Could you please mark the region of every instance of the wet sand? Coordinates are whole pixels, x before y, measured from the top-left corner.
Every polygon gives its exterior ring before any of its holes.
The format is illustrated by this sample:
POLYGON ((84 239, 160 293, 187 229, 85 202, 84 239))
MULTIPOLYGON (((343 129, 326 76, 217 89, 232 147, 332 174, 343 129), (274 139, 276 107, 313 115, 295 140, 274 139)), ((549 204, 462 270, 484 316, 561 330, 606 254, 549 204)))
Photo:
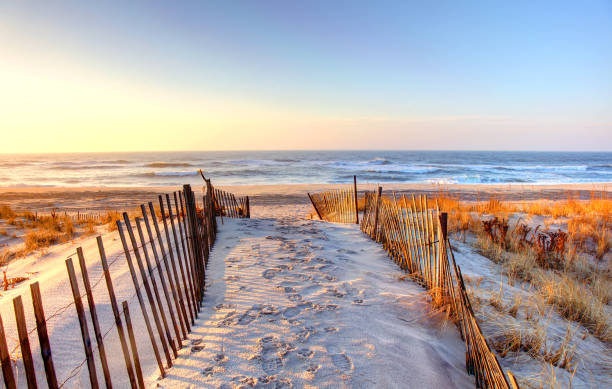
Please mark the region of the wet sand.
MULTIPOLYGON (((144 202, 155 201, 159 194, 180 190, 180 187, 34 187, 15 188, 0 187, 0 204, 6 204, 16 209, 43 212, 49 212, 54 209, 69 211, 89 211, 122 210, 135 207, 144 202)), ((508 201, 531 201, 541 199, 549 199, 554 200, 567 199, 570 195, 574 198, 589 199, 593 196, 612 198, 612 183, 590 184, 536 185, 452 185, 422 184, 404 184, 382 183, 383 193, 421 193, 434 195, 442 193, 458 197, 463 200, 470 201, 487 200, 491 198, 508 201)), ((241 196, 249 195, 252 205, 287 205, 302 206, 310 204, 306 194, 335 188, 339 185, 323 184, 293 184, 291 185, 269 185, 217 186, 220 188, 241 196)), ((359 184, 357 189, 361 192, 367 190, 375 190, 377 184, 359 184)))

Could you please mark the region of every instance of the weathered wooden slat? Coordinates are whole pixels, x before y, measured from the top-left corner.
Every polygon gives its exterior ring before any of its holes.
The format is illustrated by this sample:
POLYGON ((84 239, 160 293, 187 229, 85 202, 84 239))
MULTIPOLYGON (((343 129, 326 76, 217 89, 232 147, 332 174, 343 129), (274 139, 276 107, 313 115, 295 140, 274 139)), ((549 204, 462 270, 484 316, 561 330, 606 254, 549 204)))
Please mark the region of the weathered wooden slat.
MULTIPOLYGON (((101 262, 109 296, 117 330, 127 371, 131 386, 133 389, 138 387, 136 379, 130 358, 129 351, 117 302, 112 281, 104 247, 102 239, 99 235, 97 241, 101 262)), ((141 370, 137 371, 138 377, 138 382, 140 388, 144 388, 144 379, 141 370)))
POLYGON ((50 389, 58 389, 58 384, 52 357, 52 353, 49 340, 43 306, 42 299, 38 282, 33 282, 30 287, 36 323, 36 327, 39 340, 40 350, 45 370, 47 382, 50 389))
POLYGON ((88 303, 91 318, 97 345, 106 386, 108 389, 112 389, 112 383, 102 335, 97 315, 97 312, 90 283, 86 264, 81 246, 77 248, 77 253, 84 286, 86 291, 86 296, 88 303))
MULTIPOLYGON (((129 308, 127 301, 122 301, 122 308, 126 323, 129 338, 135 367, 137 372, 142 372, 142 370, 138 350, 135 335, 132 324, 129 308)), ((143 382, 140 387, 142 389, 146 388, 145 387, 143 382)), ((142 373, 139 374, 139 381, 141 378, 142 373)))
POLYGON ((91 387, 95 389, 99 388, 96 371, 91 342, 83 306, 73 265, 72 258, 68 258, 65 262, 67 267, 68 274, 77 314, 80 326, 81 332, 88 368, 91 387))
POLYGON ((13 371, 11 358, 8 349, 6 340, 4 327, 1 315, 0 318, 0 362, 2 366, 2 370, 3 374, 4 382, 7 389, 16 389, 16 383, 13 371))
POLYGON ((20 346, 24 367, 28 389, 35 389, 38 387, 36 379, 36 374, 31 351, 24 309, 21 296, 18 296, 13 299, 14 312, 15 311, 16 324, 18 332, 20 346))

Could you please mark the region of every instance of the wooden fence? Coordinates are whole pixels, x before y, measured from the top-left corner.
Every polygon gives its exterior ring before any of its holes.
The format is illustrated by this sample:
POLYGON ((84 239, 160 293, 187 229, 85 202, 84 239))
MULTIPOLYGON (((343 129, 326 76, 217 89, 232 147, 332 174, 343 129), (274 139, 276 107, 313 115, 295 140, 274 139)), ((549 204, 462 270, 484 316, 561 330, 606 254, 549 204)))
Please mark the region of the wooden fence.
POLYGON ((358 200, 356 176, 354 176, 354 181, 352 186, 347 186, 337 189, 314 194, 308 193, 308 196, 319 219, 331 222, 359 224, 358 211, 358 200))
POLYGON ((87 365, 89 381, 92 388, 100 387, 98 372, 100 365, 105 388, 111 388, 116 375, 110 375, 109 358, 123 358, 126 373, 132 388, 145 388, 144 377, 138 348, 151 347, 161 376, 165 377, 167 368, 171 367, 198 314, 204 294, 206 265, 216 237, 217 202, 220 196, 209 180, 199 201, 189 185, 185 185, 182 191, 158 196, 161 216, 159 222, 152 201, 139 207, 142 215, 131 220, 127 212, 116 224, 124 254, 109 261, 101 236, 96 237, 102 271, 100 279, 90 280, 83 250, 80 246, 66 261, 67 274, 73 298, 71 302, 50 314, 45 313, 39 282, 30 284, 35 323, 27 323, 21 295, 13 299, 18 343, 11 352, 8 348, 4 325, 0 316, 0 359, 5 387, 10 389, 17 388, 18 384, 13 366, 15 355, 21 356, 27 388, 39 387, 37 375, 43 372, 35 370, 35 358, 30 345, 30 334, 37 333, 45 380, 49 388, 60 388, 68 384, 79 372, 82 366, 87 365), (79 324, 85 359, 60 381, 53 362, 62 355, 52 353, 47 324, 49 320, 62 314, 73 305, 79 324), (121 259, 127 263, 134 288, 132 296, 119 304, 110 271, 111 267, 121 259), (93 289, 104 279, 115 323, 106 331, 102 332, 95 302, 101 295, 94 296, 93 289), (138 344, 137 337, 144 329, 134 328, 128 300, 136 298, 148 336, 144 336, 147 344, 138 344), (107 355, 104 345, 105 338, 114 328, 117 332, 123 356, 107 355), (73 259, 77 259, 82 279, 79 283, 73 259), (85 288, 84 294, 80 289, 80 284, 85 288))
POLYGON ((210 184, 210 180, 206 179, 206 188, 213 193, 213 198, 215 213, 218 216, 224 216, 234 218, 250 218, 250 204, 248 196, 235 198, 234 194, 218 189, 214 189, 210 184))
MULTIPOLYGON (((510 371, 507 378, 495 355, 491 350, 482 332, 474 314, 464 283, 460 267, 456 264, 453 252, 447 236, 447 214, 439 212, 437 205, 430 204, 425 196, 395 197, 388 198, 382 196, 382 187, 375 192, 364 192, 364 209, 360 226, 361 230, 377 242, 381 243, 392 259, 414 280, 430 291, 435 305, 447 307, 455 320, 466 345, 466 366, 468 373, 474 375, 476 388, 487 388, 518 389, 518 384, 510 371)), ((322 194, 309 195, 317 212, 317 207, 334 210, 330 213, 320 212, 320 219, 329 221, 350 223, 357 219, 356 207, 352 208, 353 216, 345 214, 351 211, 350 205, 357 202, 343 195, 330 197, 329 192, 322 194), (339 209, 344 209, 342 218, 337 217, 339 209)))

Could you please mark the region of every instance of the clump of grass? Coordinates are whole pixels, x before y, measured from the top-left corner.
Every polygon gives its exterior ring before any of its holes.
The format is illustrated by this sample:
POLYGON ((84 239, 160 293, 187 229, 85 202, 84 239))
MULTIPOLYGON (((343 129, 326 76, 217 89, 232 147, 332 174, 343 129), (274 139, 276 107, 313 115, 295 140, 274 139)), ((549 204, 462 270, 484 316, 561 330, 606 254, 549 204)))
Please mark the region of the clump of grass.
POLYGON ((602 228, 597 240, 596 258, 601 261, 606 253, 609 251, 612 246, 607 230, 604 228, 602 228))
MULTIPOLYGON (((502 264, 502 270, 508 277, 511 282, 517 279, 530 282, 547 303, 553 306, 563 317, 581 324, 595 336, 605 342, 612 342, 612 330, 604 309, 604 301, 610 302, 609 280, 603 275, 599 280, 596 276, 590 288, 584 283, 579 283, 569 271, 548 271, 543 269, 538 265, 537 256, 532 250, 525 248, 517 252, 508 252, 492 242, 484 236, 480 236, 476 242, 481 254, 498 263, 502 264), (602 298, 598 298, 601 294, 602 298)), ((492 301, 491 305, 495 306, 492 301)))
POLYGON ((504 312, 505 311, 505 307, 503 301, 503 279, 500 285, 500 289, 498 293, 495 293, 490 296, 489 301, 490 305, 492 306, 500 312, 504 312))
POLYGON ((491 198, 486 202, 480 203, 474 207, 474 210, 480 213, 495 214, 501 214, 515 211, 515 207, 508 203, 505 203, 495 198, 491 198))
POLYGON ((515 294, 513 303, 508 310, 508 312, 512 317, 516 318, 518 314, 518 311, 521 305, 522 298, 520 294, 515 294))
POLYGON ((6 219, 6 220, 10 219, 14 219, 16 216, 16 214, 9 206, 5 205, 0 205, 0 219, 6 219))
POLYGON ((575 337, 576 330, 572 330, 571 326, 568 326, 563 340, 558 347, 551 346, 550 349, 545 346, 542 354, 544 360, 554 366, 569 370, 573 368, 576 362, 574 361, 576 350, 576 344, 570 345, 571 340, 575 337))
POLYGON ((94 221, 90 219, 91 220, 87 220, 85 228, 85 233, 89 235, 95 234, 97 231, 96 226, 97 228, 97 223, 94 221))
POLYGON ((24 241, 24 249, 20 254, 26 254, 34 251, 39 249, 46 248, 54 244, 58 243, 60 239, 60 235, 57 231, 49 230, 33 230, 26 233, 24 241))
POLYGON ((539 291, 549 304, 553 305, 560 314, 567 319, 580 323, 598 338, 603 341, 608 342, 612 342, 612 331, 602 303, 597 299, 585 288, 572 278, 565 275, 545 275, 539 282, 539 291))
POLYGON ((542 348, 545 343, 545 335, 544 330, 539 324, 526 329, 516 324, 505 325, 505 327, 502 332, 491 337, 490 346, 503 358, 510 352, 525 352, 534 358, 539 358, 541 353, 542 348))
POLYGON ((122 219, 120 213, 116 211, 108 211, 102 218, 102 224, 103 224, 107 225, 107 229, 109 232, 116 231, 117 227, 116 223, 117 221, 122 219))

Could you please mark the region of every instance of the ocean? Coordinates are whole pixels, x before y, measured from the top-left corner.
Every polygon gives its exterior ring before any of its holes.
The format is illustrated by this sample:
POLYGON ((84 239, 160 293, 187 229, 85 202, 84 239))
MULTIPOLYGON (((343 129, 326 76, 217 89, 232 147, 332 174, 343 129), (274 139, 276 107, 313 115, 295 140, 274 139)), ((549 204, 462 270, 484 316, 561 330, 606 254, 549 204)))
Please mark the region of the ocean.
POLYGON ((179 152, 80 153, 70 154, 0 154, 0 187, 53 186, 170 186, 187 183, 198 184, 202 182, 197 170, 202 169, 207 177, 212 177, 216 184, 227 185, 315 183, 349 183, 356 174, 359 182, 382 183, 532 184, 551 184, 612 182, 612 152, 511 152, 489 151, 201 151, 179 152))

